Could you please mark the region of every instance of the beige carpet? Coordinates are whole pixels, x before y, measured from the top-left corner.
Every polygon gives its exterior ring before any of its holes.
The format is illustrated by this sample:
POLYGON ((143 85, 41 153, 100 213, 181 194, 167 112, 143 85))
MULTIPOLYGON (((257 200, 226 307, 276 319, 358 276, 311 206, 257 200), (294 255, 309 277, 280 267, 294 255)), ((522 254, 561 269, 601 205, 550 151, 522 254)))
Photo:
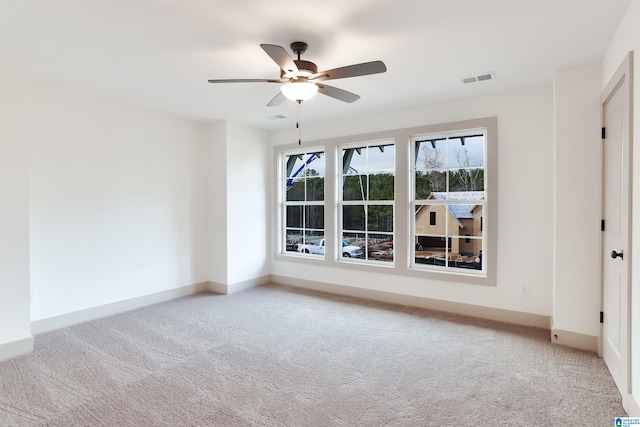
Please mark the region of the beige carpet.
POLYGON ((0 363, 0 426, 333 426, 610 426, 616 416, 624 415, 619 395, 603 361, 594 355, 549 344, 547 331, 365 301, 272 285, 227 296, 204 294, 160 304, 37 336, 34 353, 0 363))

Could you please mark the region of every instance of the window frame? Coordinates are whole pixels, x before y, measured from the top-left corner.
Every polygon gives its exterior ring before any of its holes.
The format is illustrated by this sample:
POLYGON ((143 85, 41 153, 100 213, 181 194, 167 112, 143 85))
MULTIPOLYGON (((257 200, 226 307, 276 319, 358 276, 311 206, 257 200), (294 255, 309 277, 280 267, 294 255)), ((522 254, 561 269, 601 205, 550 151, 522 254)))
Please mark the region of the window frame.
MULTIPOLYGON (((487 165, 487 128, 475 128, 416 135, 411 138, 411 150, 414 154, 411 160, 410 175, 410 198, 411 212, 417 213, 411 218, 410 231, 410 240, 415 242, 410 251, 410 269, 470 274, 485 277, 487 273, 487 264, 486 231, 479 227, 480 237, 452 233, 451 229, 457 229, 454 221, 461 223, 464 219, 453 218, 454 213, 463 207, 474 206, 474 210, 481 206, 479 222, 484 218, 488 202, 487 191, 488 186, 487 165), (458 159, 458 165, 451 165, 449 151, 455 140, 459 139, 464 147, 464 139, 481 137, 483 142, 482 153, 483 165, 461 165, 458 159), (436 212, 444 212, 444 227, 435 234, 417 232, 417 218, 418 206, 436 209, 436 212), (451 191, 452 175, 470 169, 482 169, 482 190, 461 191, 451 191), (436 151, 436 141, 444 141, 444 163, 427 167, 417 167, 418 144, 430 142, 436 151), (428 198, 418 198, 416 176, 418 172, 429 172, 444 173, 444 188, 433 190, 428 198), (433 264, 418 263, 416 253, 419 240, 440 237, 445 242, 444 255, 438 258, 433 256, 420 259, 433 264), (467 254, 457 246, 467 241, 474 249, 478 250, 478 244, 470 241, 480 241, 479 254, 475 250, 467 263, 467 254), (459 251, 454 252, 451 247, 458 247, 459 251), (463 270, 462 264, 471 268, 463 270), (455 198, 447 198, 453 194, 457 194, 455 198), (478 192, 484 193, 480 199, 478 192), (432 199, 433 194, 440 195, 432 199), (467 197, 461 196, 468 193, 467 197), (457 245, 453 243, 457 239, 457 245)), ((466 243, 463 246, 468 249, 466 243)))
MULTIPOLYGON (((299 148, 280 152, 278 166, 278 175, 279 201, 281 205, 280 212, 281 216, 280 220, 279 249, 283 254, 313 259, 324 259, 326 256, 326 243, 327 231, 326 220, 323 218, 323 238, 325 241, 325 253, 319 255, 315 254, 287 250, 288 246, 288 230, 290 229, 287 225, 287 208, 290 206, 302 206, 304 213, 310 206, 321 206, 323 211, 323 215, 326 215, 327 188, 326 183, 326 164, 324 166, 324 175, 319 175, 324 179, 323 200, 307 200, 306 186, 307 176, 304 176, 305 184, 305 200, 292 200, 288 201, 286 195, 287 191, 288 181, 296 178, 293 176, 288 176, 286 172, 286 158, 292 156, 308 156, 313 154, 322 153, 318 158, 323 158, 323 163, 326 163, 326 153, 323 147, 297 147, 299 148)), ((300 228, 304 234, 307 231, 321 229, 307 227, 307 223, 303 220, 301 227, 292 227, 295 228, 300 228)), ((306 170, 309 163, 303 160, 303 166, 306 170)), ((308 244, 303 234, 303 238, 302 244, 308 244)))
MULTIPOLYGON (((397 164, 396 145, 396 141, 392 139, 379 139, 375 140, 336 145, 336 155, 338 156, 337 181, 337 223, 338 227, 337 232, 337 238, 343 242, 345 233, 356 233, 361 231, 364 235, 367 242, 370 235, 390 235, 393 243, 395 246, 396 226, 395 228, 396 204, 396 196, 397 174, 396 170, 397 164), (393 199, 375 200, 371 200, 369 196, 369 179, 372 174, 369 168, 369 159, 367 156, 367 169, 366 174, 362 173, 357 175, 367 175, 367 197, 360 200, 344 200, 343 195, 343 177, 355 175, 344 174, 343 155, 344 150, 360 148, 367 148, 367 153, 370 148, 380 146, 393 146, 393 161, 394 167, 393 174, 393 199), (393 212, 392 219, 392 231, 370 231, 368 227, 368 206, 391 206, 393 212), (359 206, 363 204, 365 211, 364 226, 365 230, 353 230, 344 228, 344 220, 343 215, 345 206, 359 206)), ((378 260, 370 258, 368 250, 363 250, 363 258, 353 258, 339 257, 342 262, 348 262, 388 266, 393 266, 395 263, 395 256, 390 260, 378 260)))
POLYGON ((388 274, 424 280, 427 285, 431 283, 443 285, 456 283, 495 286, 497 273, 497 234, 498 212, 497 182, 498 174, 497 152, 498 148, 498 121, 496 116, 459 121, 336 137, 303 142, 303 150, 310 151, 320 150, 325 152, 325 230, 326 248, 325 257, 304 257, 292 252, 286 252, 282 246, 284 239, 280 238, 283 232, 282 193, 282 153, 302 149, 297 143, 273 145, 274 160, 272 164, 277 166, 276 179, 272 181, 275 195, 274 206, 273 236, 278 236, 273 242, 274 248, 272 252, 274 261, 341 269, 348 271, 388 274), (486 150, 485 167, 487 202, 482 225, 487 237, 486 248, 486 276, 480 276, 463 272, 437 271, 411 268, 411 247, 415 245, 412 239, 410 199, 411 195, 411 164, 415 155, 410 147, 412 138, 419 135, 460 131, 486 128, 486 150), (395 140, 395 176, 394 265, 379 263, 346 262, 339 259, 339 244, 338 199, 339 183, 337 178, 341 169, 338 146, 351 144, 356 145, 381 140, 395 140))

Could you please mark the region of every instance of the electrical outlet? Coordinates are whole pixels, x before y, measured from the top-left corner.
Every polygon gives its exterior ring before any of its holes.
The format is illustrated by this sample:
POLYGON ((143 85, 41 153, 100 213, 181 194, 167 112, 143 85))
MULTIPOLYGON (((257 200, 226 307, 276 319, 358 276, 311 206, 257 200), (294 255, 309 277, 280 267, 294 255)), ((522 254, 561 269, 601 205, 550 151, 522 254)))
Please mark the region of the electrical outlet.
POLYGON ((522 285, 520 289, 520 295, 524 297, 530 297, 531 293, 531 289, 529 285, 522 285))

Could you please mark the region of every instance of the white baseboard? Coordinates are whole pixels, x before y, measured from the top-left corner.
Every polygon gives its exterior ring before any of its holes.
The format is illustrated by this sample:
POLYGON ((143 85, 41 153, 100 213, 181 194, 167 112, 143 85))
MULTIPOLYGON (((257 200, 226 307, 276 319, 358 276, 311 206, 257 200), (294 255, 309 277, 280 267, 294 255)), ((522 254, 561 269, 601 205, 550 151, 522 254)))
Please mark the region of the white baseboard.
POLYGON ((7 360, 11 358, 15 357, 32 352, 34 347, 34 341, 33 336, 30 336, 17 340, 0 344, 0 361, 7 360))
POLYGON ((598 353, 598 337, 596 336, 587 335, 574 332, 566 331, 552 328, 550 332, 550 338, 552 343, 561 345, 577 349, 598 353))
POLYGON ((209 282, 208 281, 209 285, 208 289, 213 292, 221 294, 226 295, 238 292, 249 289, 255 287, 261 286, 271 282, 271 275, 267 275, 256 278, 244 281, 231 284, 222 284, 214 282, 209 282))
POLYGON ((126 300, 103 305, 61 315, 34 321, 31 322, 31 330, 34 335, 62 328, 103 317, 158 303, 163 302, 206 291, 210 288, 210 282, 202 282, 195 284, 186 286, 156 293, 126 300))
POLYGON ((281 284, 350 296, 372 300, 421 308, 485 319, 526 326, 531 326, 548 330, 550 326, 550 320, 548 316, 467 304, 414 296, 347 286, 331 284, 277 275, 271 275, 272 283, 281 284))

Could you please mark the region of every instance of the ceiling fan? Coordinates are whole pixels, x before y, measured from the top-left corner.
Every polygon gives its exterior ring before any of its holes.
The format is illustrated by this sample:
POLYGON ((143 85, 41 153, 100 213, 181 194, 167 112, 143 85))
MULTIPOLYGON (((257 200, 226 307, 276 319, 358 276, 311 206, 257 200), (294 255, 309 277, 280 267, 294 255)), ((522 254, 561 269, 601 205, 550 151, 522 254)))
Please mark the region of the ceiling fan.
POLYGON ((307 50, 308 45, 304 42, 297 41, 290 44, 292 51, 297 55, 297 59, 293 59, 282 46, 261 43, 261 47, 281 69, 280 78, 276 79, 216 79, 208 80, 209 83, 242 83, 257 82, 282 83, 281 90, 266 106, 278 106, 287 98, 300 103, 313 97, 317 92, 348 103, 358 100, 361 96, 342 89, 324 84, 324 81, 386 72, 386 65, 381 61, 374 61, 346 66, 319 72, 316 63, 300 59, 301 55, 307 50))

